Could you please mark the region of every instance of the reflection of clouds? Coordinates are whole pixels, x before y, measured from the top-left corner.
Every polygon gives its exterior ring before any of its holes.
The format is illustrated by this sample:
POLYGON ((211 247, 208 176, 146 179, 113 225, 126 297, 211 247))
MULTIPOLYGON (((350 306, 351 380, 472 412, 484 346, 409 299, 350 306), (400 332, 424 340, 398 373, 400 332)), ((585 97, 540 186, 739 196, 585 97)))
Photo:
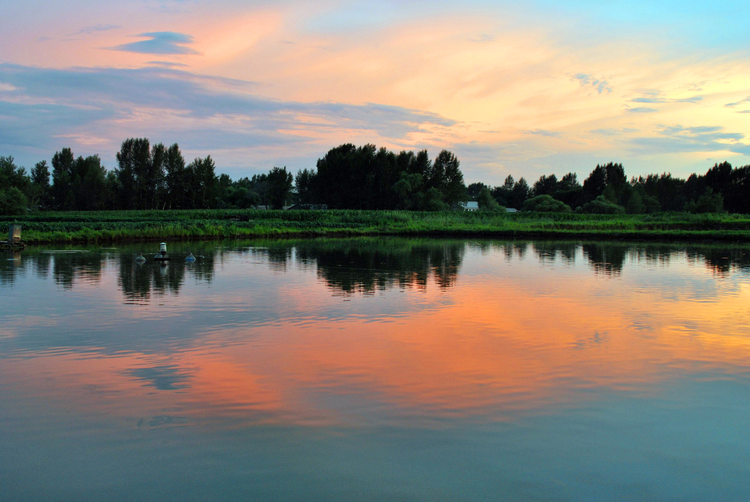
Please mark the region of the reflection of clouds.
MULTIPOLYGON (((626 389, 649 392, 660 382, 696 370, 746 368, 750 345, 745 335, 750 288, 714 288, 698 299, 692 292, 699 281, 717 280, 687 262, 685 253, 670 246, 636 247, 606 243, 584 248, 577 244, 449 241, 431 244, 425 240, 383 239, 369 254, 363 240, 268 244, 261 248, 244 248, 240 254, 225 249, 212 259, 223 261, 210 283, 179 293, 188 297, 189 311, 171 312, 173 305, 153 305, 153 314, 141 324, 127 326, 99 325, 93 336, 63 350, 65 326, 57 327, 55 337, 30 328, 44 322, 34 316, 13 331, 15 345, 27 338, 53 338, 54 352, 40 346, 18 358, 0 359, 3 376, 20 383, 31 395, 52 395, 55 402, 119 416, 137 417, 141 427, 167 427, 211 420, 247 423, 318 424, 350 424, 373 420, 395 423, 440 420, 450 417, 502 420, 592 398, 593 393, 626 389), (350 283, 378 285, 378 275, 392 270, 436 269, 432 256, 444 256, 449 264, 456 256, 469 272, 447 288, 401 289, 396 281, 376 296, 354 295, 342 310, 342 301, 316 285, 310 272, 332 265, 341 256, 361 266, 352 267, 350 283), (604 281, 591 271, 592 258, 602 256, 610 263, 623 256, 618 281, 604 281), (648 269, 650 263, 665 254, 670 255, 660 268, 648 269), (545 265, 567 263, 562 271, 545 265), (288 266, 294 260, 306 267, 288 266)), ((114 320, 130 316, 133 309, 114 301, 114 320)), ((105 276, 101 287, 115 288, 105 276)), ((121 273, 105 267, 104 275, 121 273)))
POLYGON ((176 390, 186 388, 191 375, 175 365, 163 365, 161 366, 145 367, 133 369, 128 372, 128 375, 143 381, 159 390, 176 390))

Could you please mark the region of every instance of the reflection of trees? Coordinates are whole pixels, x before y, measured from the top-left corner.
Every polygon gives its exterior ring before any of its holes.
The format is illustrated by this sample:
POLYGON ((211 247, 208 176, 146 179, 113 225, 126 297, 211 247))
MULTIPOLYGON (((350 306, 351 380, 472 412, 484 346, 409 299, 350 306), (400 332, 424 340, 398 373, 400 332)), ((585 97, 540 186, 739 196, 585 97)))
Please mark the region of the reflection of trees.
POLYGON ((178 294, 188 275, 200 281, 211 282, 216 264, 228 257, 239 253, 262 258, 274 271, 285 271, 293 256, 300 268, 315 267, 319 275, 330 287, 345 293, 369 293, 395 287, 425 288, 431 277, 441 289, 454 286, 467 247, 485 252, 492 251, 504 254, 508 260, 524 258, 530 250, 544 263, 560 260, 573 263, 579 248, 595 273, 617 277, 622 271, 626 258, 652 265, 668 266, 672 257, 685 255, 690 263, 704 264, 716 274, 727 275, 739 269, 750 270, 750 247, 718 244, 694 245, 669 244, 587 243, 544 241, 522 242, 441 240, 425 239, 383 238, 379 239, 357 239, 257 242, 238 248, 236 242, 199 244, 177 243, 169 245, 174 260, 163 266, 151 260, 139 267, 133 259, 144 245, 126 246, 115 252, 92 249, 75 252, 53 252, 27 248, 24 252, 3 253, 0 262, 0 286, 13 286, 27 271, 43 279, 50 275, 64 288, 71 289, 80 281, 99 282, 107 262, 118 265, 118 282, 128 300, 148 301, 152 295, 178 294), (191 249, 198 258, 194 264, 185 264, 182 260, 191 249))
POLYGON ((0 255, 0 280, 0 285, 12 285, 15 281, 21 266, 21 251, 3 251, 0 255))
POLYGON ((37 277, 44 278, 48 276, 52 263, 52 255, 49 253, 41 253, 34 255, 32 255, 37 277))
POLYGON ((171 261, 161 263, 150 260, 140 266, 135 261, 135 254, 127 253, 121 253, 119 257, 119 274, 118 283, 126 299, 133 301, 148 301, 152 293, 160 296, 168 293, 177 295, 185 280, 185 275, 188 268, 197 279, 210 281, 214 272, 214 255, 203 255, 192 264, 186 264, 182 259, 182 254, 174 253, 176 258, 171 261))
POLYGON ((377 290, 384 290, 396 287, 403 288, 410 287, 425 288, 431 276, 440 288, 450 288, 455 284, 466 246, 466 242, 427 240, 395 239, 372 240, 310 241, 295 244, 296 258, 303 263, 316 262, 318 274, 329 287, 348 293, 372 293, 377 290))
POLYGON ((722 276, 726 276, 734 269, 742 269, 746 270, 750 269, 750 249, 746 248, 735 248, 713 247, 705 248, 687 248, 686 253, 689 260, 693 260, 704 259, 706 265, 712 272, 722 276))
POLYGON ((168 248, 171 260, 167 262, 158 262, 153 260, 153 255, 158 247, 154 244, 150 252, 143 251, 143 254, 147 261, 141 265, 136 263, 135 258, 146 246, 147 250, 151 245, 138 244, 121 248, 118 258, 118 284, 122 291, 123 295, 127 301, 148 302, 152 295, 161 296, 168 294, 178 295, 187 275, 193 276, 200 281, 211 282, 214 272, 214 263, 217 256, 215 244, 177 243, 169 243, 168 248), (183 260, 191 250, 198 259, 189 265, 183 260))
POLYGON ((585 255, 588 259, 595 273, 610 276, 616 276, 621 274, 622 268, 629 251, 633 245, 629 245, 602 243, 588 243, 581 246, 585 255))
POLYGON ((172 263, 168 262, 160 263, 151 261, 140 265, 135 262, 133 256, 127 255, 120 255, 118 284, 127 300, 149 300, 152 292, 158 295, 163 295, 168 292, 177 295, 184 280, 185 267, 184 263, 172 263))
POLYGON ((72 289, 74 281, 81 280, 96 283, 101 280, 102 266, 103 257, 99 253, 81 252, 71 252, 73 253, 56 254, 52 263, 53 276, 56 283, 66 289, 72 289))
POLYGON ((575 260, 576 251, 578 248, 579 244, 575 242, 559 241, 561 242, 549 241, 537 241, 533 243, 534 249, 537 255, 542 263, 555 261, 559 257, 567 263, 573 263, 575 260))

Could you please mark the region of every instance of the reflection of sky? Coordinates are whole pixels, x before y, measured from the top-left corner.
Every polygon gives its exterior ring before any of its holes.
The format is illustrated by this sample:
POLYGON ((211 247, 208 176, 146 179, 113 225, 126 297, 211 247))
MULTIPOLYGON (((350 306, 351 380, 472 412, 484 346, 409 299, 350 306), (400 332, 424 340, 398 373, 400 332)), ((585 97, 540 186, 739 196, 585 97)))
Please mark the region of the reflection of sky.
POLYGON ((533 2, 372 2, 356 1, 210 2, 153 1, 139 2, 24 2, 6 1, 0 25, 0 149, 27 167, 68 145, 79 155, 101 154, 107 168, 114 168, 114 154, 125 137, 148 137, 157 142, 179 142, 188 159, 211 153, 221 171, 238 178, 282 164, 292 169, 311 168, 327 149, 345 142, 374 143, 398 150, 428 148, 433 156, 446 147, 458 153, 467 180, 500 184, 507 174, 534 179, 543 174, 573 171, 584 177, 598 163, 611 160, 623 162, 629 175, 670 171, 681 176, 706 170, 716 161, 748 164, 747 116, 750 91, 747 57, 747 2, 611 2, 538 0, 533 2))
POLYGON ((638 498, 704 500, 706 482, 727 498, 740 494, 746 480, 750 439, 745 428, 750 321, 748 276, 744 270, 721 276, 671 250, 668 260, 648 261, 629 251, 617 275, 598 273, 579 246, 565 246, 567 260, 549 244, 529 244, 524 252, 507 244, 467 244, 454 283, 441 289, 432 274, 424 287, 391 287, 368 294, 337 294, 312 261, 296 262, 296 253, 230 252, 215 256, 210 280, 195 280, 195 270, 187 266, 179 291, 169 290, 140 303, 128 303, 118 282, 119 262, 107 255, 98 281, 82 281, 65 288, 28 267, 2 289, 7 307, 0 316, 0 422, 0 445, 12 454, 0 456, 0 482, 14 494, 29 486, 31 473, 42 478, 34 485, 57 497, 64 491, 91 499, 99 488, 119 498, 121 482, 133 493, 159 500, 168 487, 192 501, 214 489, 218 499, 231 499, 239 493, 258 498, 294 498, 304 484, 315 484, 319 500, 350 500, 356 486, 374 498, 434 500, 437 492, 450 499, 485 500, 499 489, 514 499, 598 500, 617 492, 638 498), (87 482, 73 482, 73 469, 86 473, 87 482), (187 487, 179 480, 190 471, 187 487))

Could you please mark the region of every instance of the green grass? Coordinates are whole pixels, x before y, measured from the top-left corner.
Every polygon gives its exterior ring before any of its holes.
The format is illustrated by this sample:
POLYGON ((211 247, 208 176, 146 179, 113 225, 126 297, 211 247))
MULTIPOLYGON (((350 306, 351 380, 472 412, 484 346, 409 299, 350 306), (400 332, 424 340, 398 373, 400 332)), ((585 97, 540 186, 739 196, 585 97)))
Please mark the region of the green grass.
POLYGON ((666 213, 655 215, 604 215, 540 213, 433 212, 331 210, 322 211, 211 210, 180 211, 39 212, 20 217, 0 217, 0 232, 4 232, 9 224, 16 223, 23 227, 23 240, 28 243, 111 242, 240 238, 375 235, 470 236, 495 237, 642 240, 696 240, 750 241, 750 215, 666 213))

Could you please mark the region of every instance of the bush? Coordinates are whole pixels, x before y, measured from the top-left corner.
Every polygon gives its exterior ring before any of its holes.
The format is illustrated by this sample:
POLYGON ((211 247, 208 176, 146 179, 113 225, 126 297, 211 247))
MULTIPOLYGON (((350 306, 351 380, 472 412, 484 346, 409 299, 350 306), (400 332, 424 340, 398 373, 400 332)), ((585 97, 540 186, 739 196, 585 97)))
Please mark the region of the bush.
POLYGON ((25 214, 27 210, 27 198, 17 187, 10 187, 4 190, 0 190, 0 215, 18 215, 25 214))
POLYGON ((494 198, 488 188, 484 187, 480 191, 477 198, 478 206, 481 210, 490 211, 495 211, 503 209, 494 198))
POLYGON ((571 208, 564 203, 556 199, 549 195, 542 195, 526 200, 523 205, 523 211, 544 212, 567 213, 572 212, 571 208))
POLYGON ((718 213, 723 212, 723 196, 719 193, 714 193, 712 189, 709 186, 702 195, 697 200, 691 201, 685 204, 684 211, 691 213, 718 213))
POLYGON ((625 208, 610 201, 601 195, 592 201, 585 204, 577 210, 578 212, 594 214, 625 214, 625 208))

